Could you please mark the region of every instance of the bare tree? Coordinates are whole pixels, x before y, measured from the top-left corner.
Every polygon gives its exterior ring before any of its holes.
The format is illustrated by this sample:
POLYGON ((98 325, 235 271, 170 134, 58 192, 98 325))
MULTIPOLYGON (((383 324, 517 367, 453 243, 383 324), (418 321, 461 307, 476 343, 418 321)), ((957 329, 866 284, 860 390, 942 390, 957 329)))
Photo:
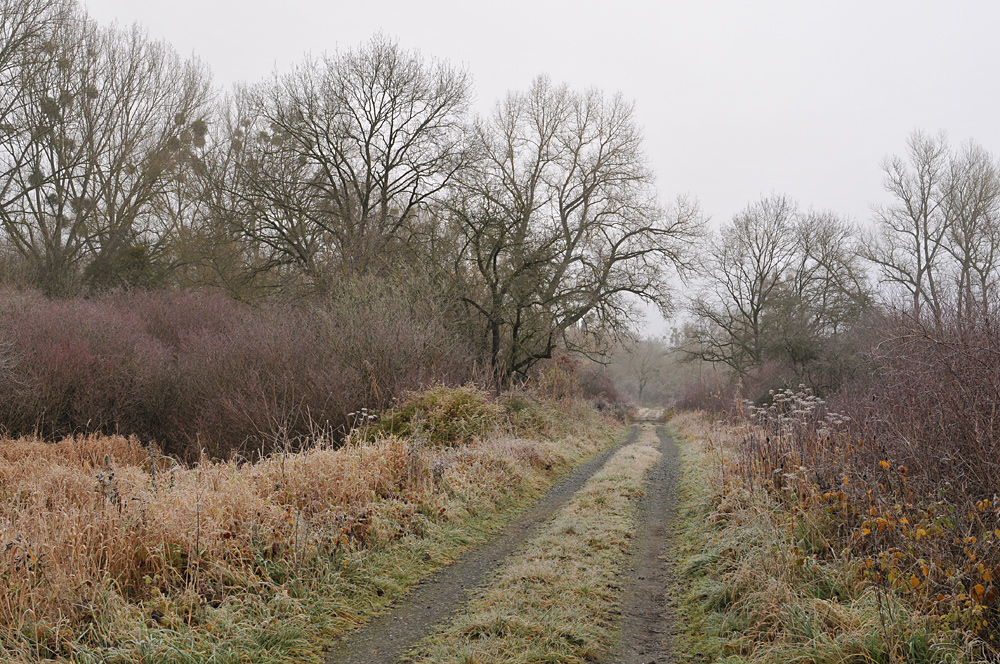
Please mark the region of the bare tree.
MULTIPOLYGON (((69 3, 55 0, 0 0, 0 210, 10 205, 11 200, 24 194, 14 176, 24 165, 28 157, 30 130, 23 121, 26 115, 26 108, 31 102, 25 82, 33 80, 38 72, 42 71, 56 47, 54 37, 59 27, 65 24, 71 12, 69 3)), ((10 246, 4 246, 4 254, 10 253, 10 246)))
MULTIPOLYGON (((83 251, 83 234, 73 232, 72 221, 65 212, 67 186, 74 182, 74 170, 81 161, 86 145, 76 135, 85 116, 68 110, 100 95, 90 78, 96 56, 97 28, 78 12, 70 12, 51 23, 42 46, 18 73, 17 86, 21 100, 16 111, 7 116, 15 130, 5 144, 9 165, 3 187, 5 197, 0 207, 0 219, 6 243, 29 266, 33 279, 49 293, 66 291, 65 281, 78 277, 77 258, 83 251)), ((79 209, 91 207, 88 202, 73 196, 73 204, 79 209)))
POLYGON ((145 268, 164 236, 154 204, 189 155, 191 147, 202 142, 208 126, 202 116, 208 95, 207 77, 196 62, 183 62, 163 43, 152 41, 139 30, 100 29, 82 15, 70 15, 47 40, 41 61, 19 81, 26 98, 14 120, 22 128, 16 150, 22 157, 4 184, 7 197, 0 208, 0 225, 9 244, 32 266, 38 283, 50 294, 71 292, 80 278, 97 287, 117 280, 123 272, 145 268))
POLYGON ((857 229, 851 224, 830 212, 810 212, 799 216, 794 230, 795 252, 794 260, 767 311, 767 333, 766 353, 794 371, 798 380, 808 382, 815 390, 833 389, 841 378, 838 359, 834 357, 837 339, 854 325, 871 306, 871 290, 861 257, 857 229))
POLYGON ((644 404, 643 398, 648 396, 647 389, 661 379, 669 349, 664 340, 653 337, 645 337, 624 345, 624 355, 622 362, 626 380, 635 387, 638 404, 644 404))
POLYGON ((705 279, 705 287, 688 305, 697 323, 689 329, 690 352, 702 360, 725 363, 740 373, 761 363, 768 341, 766 312, 779 296, 781 286, 795 262, 795 227, 797 212, 796 204, 787 196, 773 195, 748 206, 717 234, 709 245, 700 270, 705 279))
POLYGON ((151 41, 143 33, 134 30, 107 33, 105 90, 116 97, 90 132, 99 136, 105 148, 88 155, 95 199, 100 201, 87 240, 89 257, 87 273, 89 283, 113 282, 132 259, 149 260, 166 249, 173 237, 168 210, 184 201, 180 191, 206 140, 208 126, 209 76, 197 61, 182 61, 166 44, 151 41))
POLYGON ((883 166, 886 173, 885 186, 895 199, 895 204, 876 209, 876 234, 866 242, 865 257, 876 265, 887 282, 899 288, 907 297, 909 310, 917 318, 929 314, 931 321, 939 325, 948 306, 953 305, 960 318, 983 305, 995 285, 1000 254, 1000 170, 995 159, 979 145, 971 142, 958 151, 951 150, 943 133, 933 138, 919 131, 910 134, 907 159, 896 156, 886 159, 883 166))
POLYGON ((949 227, 944 246, 954 263, 957 313, 960 320, 974 309, 983 307, 995 290, 1000 266, 1000 166, 986 150, 974 143, 969 143, 957 154, 952 156, 948 175, 949 183, 944 189, 949 193, 944 202, 949 227))
MULTIPOLYGON (((10 148, 9 144, 18 132, 18 127, 14 122, 26 100, 22 84, 28 71, 37 66, 45 51, 53 48, 50 38, 57 24, 63 22, 64 4, 55 0, 0 0, 0 143, 6 147, 0 168, 10 169, 19 163, 17 151, 10 148)), ((0 201, 6 198, 0 194, 0 201)))
POLYGON ((652 175, 646 164, 632 105, 619 96, 608 98, 596 91, 577 93, 539 77, 526 93, 511 93, 475 128, 480 161, 466 172, 452 194, 451 219, 460 242, 454 260, 454 273, 468 285, 463 300, 483 331, 486 348, 499 381, 509 381, 561 345, 576 346, 578 340, 624 333, 635 319, 634 300, 641 297, 666 308, 670 307, 669 270, 687 263, 687 243, 701 231, 697 207, 685 201, 666 211, 657 204, 652 175))
MULTIPOLYGON (((14 123, 27 100, 23 84, 35 69, 41 66, 47 55, 54 52, 55 45, 52 39, 58 27, 67 21, 71 13, 71 4, 63 0, 0 0, 0 143, 5 143, 18 133, 19 127, 14 123)), ((16 166, 18 162, 17 153, 6 149, 4 153, 5 160, 0 162, 0 168, 16 166)))
POLYGON ((954 181, 950 176, 950 154, 944 134, 932 137, 916 130, 909 136, 907 158, 892 156, 883 161, 884 187, 895 199, 895 204, 876 208, 875 213, 876 234, 865 243, 865 257, 877 267, 885 281, 902 289, 909 299, 911 312, 918 318, 927 308, 934 320, 941 320, 944 292, 948 279, 946 272, 947 251, 945 247, 951 224, 948 202, 954 181))
POLYGON ((332 267, 343 272, 366 272, 400 236, 401 228, 433 200, 467 162, 465 119, 472 84, 467 73, 442 62, 428 61, 379 35, 363 47, 305 63, 290 74, 239 93, 237 119, 231 138, 236 152, 230 197, 235 203, 231 217, 243 224, 243 233, 270 250, 276 263, 297 265, 316 277, 332 267))
POLYGON ((725 363, 741 374, 771 358, 780 359, 803 376, 809 364, 821 357, 826 341, 851 326, 869 306, 870 298, 866 276, 858 254, 857 233, 851 225, 829 212, 800 214, 795 203, 785 196, 772 196, 748 207, 722 229, 710 245, 702 267, 703 289, 692 299, 689 309, 695 320, 687 329, 686 352, 706 361, 725 363))
POLYGON ((159 200, 158 214, 173 238, 170 244, 173 282, 186 287, 218 289, 237 299, 247 301, 258 299, 278 290, 297 291, 303 279, 302 270, 290 260, 288 254, 259 241, 259 234, 249 232, 255 230, 255 206, 247 205, 246 169, 243 142, 245 132, 252 122, 245 95, 237 94, 218 101, 210 114, 213 119, 203 146, 196 146, 184 169, 171 181, 171 190, 159 200))

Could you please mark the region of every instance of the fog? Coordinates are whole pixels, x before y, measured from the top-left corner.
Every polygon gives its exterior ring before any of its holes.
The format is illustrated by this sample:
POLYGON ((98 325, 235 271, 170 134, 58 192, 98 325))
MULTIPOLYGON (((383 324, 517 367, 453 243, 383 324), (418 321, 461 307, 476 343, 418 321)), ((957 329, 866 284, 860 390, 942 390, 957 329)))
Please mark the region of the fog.
POLYGON ((692 192, 715 220, 724 219, 764 192, 779 191, 795 196, 804 205, 833 209, 861 220, 868 216, 869 204, 881 197, 879 161, 888 153, 901 151, 910 129, 946 130, 954 143, 974 137, 992 151, 1000 147, 1000 128, 995 119, 998 91, 993 83, 998 57, 994 46, 1000 6, 981 2, 953 3, 913 2, 714 2, 710 3, 646 2, 513 2, 507 3, 427 2, 335 3, 299 0, 277 3, 234 2, 230 0, 176 0, 170 3, 140 3, 129 0, 87 0, 86 5, 99 21, 139 22, 186 53, 195 53, 211 67, 219 84, 256 79, 296 63, 304 53, 352 47, 380 30, 427 54, 464 64, 475 77, 479 107, 486 111, 506 90, 525 87, 541 71, 575 86, 619 90, 636 101, 647 136, 647 148, 664 193, 692 192))
POLYGON ((1000 150, 1000 125, 997 121, 995 26, 1000 22, 1000 4, 973 2, 944 3, 922 2, 618 2, 425 2, 338 3, 298 0, 276 3, 197 0, 151 3, 128 0, 87 0, 90 13, 101 22, 142 23, 152 35, 172 42, 183 54, 194 53, 212 69, 218 86, 256 80, 298 62, 304 54, 354 47, 379 30, 424 53, 465 65, 475 78, 478 110, 487 111, 507 90, 525 88, 539 72, 578 87, 594 86, 633 98, 647 138, 646 147, 664 198, 685 192, 696 196, 715 223, 722 222, 763 194, 784 192, 808 207, 832 210, 864 223, 870 216, 870 206, 884 199, 879 162, 886 154, 902 152, 910 130, 946 131, 953 145, 973 138, 993 152, 1000 150))

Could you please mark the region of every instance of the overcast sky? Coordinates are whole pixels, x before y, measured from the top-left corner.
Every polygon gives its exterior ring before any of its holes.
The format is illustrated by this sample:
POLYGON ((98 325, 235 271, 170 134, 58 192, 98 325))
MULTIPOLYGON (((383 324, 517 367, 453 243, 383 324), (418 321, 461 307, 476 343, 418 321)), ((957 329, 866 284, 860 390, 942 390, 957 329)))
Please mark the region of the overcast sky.
POLYGON ((541 72, 580 88, 594 86, 633 98, 647 138, 646 147, 665 199, 682 192, 696 195, 714 222, 725 221, 751 201, 771 191, 790 194, 805 207, 827 208, 863 222, 870 218, 870 204, 883 200, 879 162, 886 154, 902 152, 911 129, 945 130, 954 144, 973 138, 995 153, 1000 153, 1000 51, 997 47, 1000 3, 905 1, 719 1, 657 2, 416 0, 369 2, 333 0, 284 0, 277 2, 222 0, 83 0, 93 16, 102 22, 141 23, 155 37, 168 39, 182 54, 195 54, 211 67, 218 85, 257 80, 300 60, 304 54, 354 47, 380 30, 406 46, 466 66, 475 78, 478 108, 486 112, 506 90, 524 88, 541 72))

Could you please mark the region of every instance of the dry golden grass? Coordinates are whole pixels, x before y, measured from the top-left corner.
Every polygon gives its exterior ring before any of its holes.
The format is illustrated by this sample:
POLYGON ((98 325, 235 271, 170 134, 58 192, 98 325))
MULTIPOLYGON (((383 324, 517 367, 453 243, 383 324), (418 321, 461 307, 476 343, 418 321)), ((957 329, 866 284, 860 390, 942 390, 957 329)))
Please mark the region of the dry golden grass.
MULTIPOLYGON (((158 658, 139 655, 151 642, 183 636, 185 657, 200 662, 220 636, 260 626, 236 625, 226 608, 255 602, 267 606, 324 591, 342 595, 333 616, 311 616, 303 603, 297 619, 317 626, 315 643, 301 647, 315 656, 323 642, 372 608, 354 605, 350 593, 368 594, 367 555, 411 555, 421 538, 437 541, 442 561, 469 541, 457 527, 482 514, 493 514, 550 482, 560 468, 610 443, 615 426, 579 404, 562 404, 569 412, 565 422, 554 406, 540 406, 562 429, 523 432, 542 439, 533 442, 498 431, 460 447, 427 450, 411 440, 392 437, 271 457, 256 463, 209 461, 185 468, 161 457, 154 459, 138 442, 119 437, 82 437, 51 444, 30 440, 0 440, 0 653, 25 661, 45 659, 173 661, 164 653, 158 658)), ((280 606, 263 612, 279 618, 290 612, 280 606)), ((278 648, 264 645, 269 656, 282 661, 278 648)), ((372 575, 394 564, 371 564, 372 575)))
POLYGON ((226 590, 206 587, 252 570, 258 559, 291 557, 297 563, 348 544, 348 538, 370 540, 388 537, 365 511, 375 500, 387 498, 427 502, 426 489, 410 482, 407 443, 394 439, 337 450, 317 450, 240 467, 235 463, 204 462, 193 468, 160 469, 154 481, 149 455, 136 442, 111 437, 65 441, 47 455, 41 443, 6 442, 0 464, 2 495, 0 539, 5 551, 3 569, 6 583, 0 586, 0 624, 12 627, 27 620, 73 629, 94 602, 94 594, 112 590, 126 601, 146 599, 157 590, 164 594, 188 585, 211 597, 226 590))

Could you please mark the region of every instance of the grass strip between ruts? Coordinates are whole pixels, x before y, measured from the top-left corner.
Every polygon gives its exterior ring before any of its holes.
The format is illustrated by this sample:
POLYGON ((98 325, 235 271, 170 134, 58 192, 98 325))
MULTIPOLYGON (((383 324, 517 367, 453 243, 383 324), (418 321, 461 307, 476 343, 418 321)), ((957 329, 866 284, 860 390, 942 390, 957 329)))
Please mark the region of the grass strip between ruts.
POLYGON ((539 536, 530 541, 502 567, 494 583, 481 592, 453 623, 415 648, 409 661, 425 663, 461 662, 465 664, 558 662, 568 664, 595 660, 610 646, 621 601, 621 568, 636 532, 636 498, 643 493, 642 485, 644 476, 660 457, 654 426, 643 424, 638 440, 618 451, 556 515, 539 536))

